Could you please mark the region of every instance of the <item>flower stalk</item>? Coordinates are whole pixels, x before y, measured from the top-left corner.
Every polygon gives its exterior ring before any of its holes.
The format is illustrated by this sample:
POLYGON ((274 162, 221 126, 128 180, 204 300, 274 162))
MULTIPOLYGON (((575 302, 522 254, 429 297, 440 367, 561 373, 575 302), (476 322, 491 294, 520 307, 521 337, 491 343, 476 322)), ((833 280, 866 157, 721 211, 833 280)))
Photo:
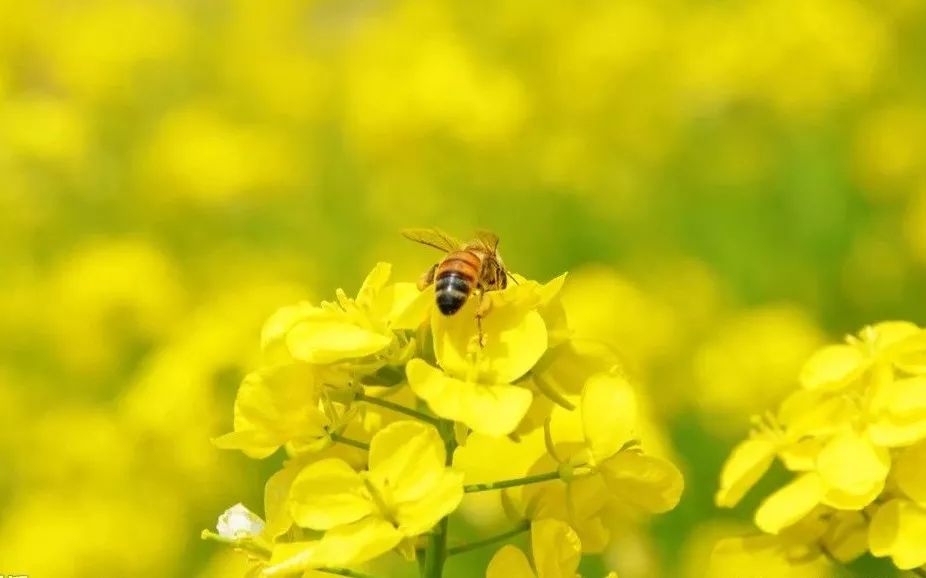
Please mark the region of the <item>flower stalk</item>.
POLYGON ((325 568, 320 568, 315 570, 319 572, 352 578, 377 578, 375 576, 346 568, 330 567, 325 568))
POLYGON ((329 436, 332 441, 339 443, 362 450, 367 451, 369 450, 369 444, 343 436, 340 434, 334 432, 330 432, 329 436))
POLYGON ((366 395, 365 393, 359 392, 354 399, 365 402, 369 404, 381 407, 413 418, 420 421, 439 427, 440 423, 439 419, 434 417, 388 400, 366 395))
POLYGON ((501 542, 518 535, 530 529, 532 523, 528 520, 526 520, 508 531, 474 542, 450 548, 447 551, 448 556, 452 556, 466 553, 479 548, 501 542))
MULTIPOLYGON (((425 578, 441 578, 443 574, 443 567, 448 554, 447 542, 448 536, 449 516, 444 516, 436 526, 436 531, 428 536, 421 576, 425 578)), ((446 451, 446 464, 449 468, 452 464, 454 451, 456 450, 457 444, 453 429, 453 423, 441 420, 437 423, 437 428, 444 443, 446 451)))
POLYGON ((558 480, 561 476, 558 471, 554 471, 541 474, 493 482, 473 484, 464 486, 464 493, 473 493, 496 490, 512 487, 541 483, 553 480, 558 480))

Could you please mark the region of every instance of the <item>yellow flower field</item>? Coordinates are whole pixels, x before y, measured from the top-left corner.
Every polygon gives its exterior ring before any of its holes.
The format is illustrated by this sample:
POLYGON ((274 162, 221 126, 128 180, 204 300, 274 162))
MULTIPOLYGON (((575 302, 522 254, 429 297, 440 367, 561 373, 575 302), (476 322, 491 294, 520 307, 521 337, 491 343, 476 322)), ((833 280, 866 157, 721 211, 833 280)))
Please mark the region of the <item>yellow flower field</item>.
POLYGON ((601 1, 512 3, 423 1, 0 0, 0 575, 59 578, 307 576, 584 578, 926 576, 926 490, 923 486, 926 257, 926 60, 926 4, 912 0, 601 1), (503 259, 470 294, 440 275, 443 253, 402 238, 407 228, 438 228, 469 242, 495 232, 503 259), (434 295, 443 290, 460 310, 448 315, 434 295))

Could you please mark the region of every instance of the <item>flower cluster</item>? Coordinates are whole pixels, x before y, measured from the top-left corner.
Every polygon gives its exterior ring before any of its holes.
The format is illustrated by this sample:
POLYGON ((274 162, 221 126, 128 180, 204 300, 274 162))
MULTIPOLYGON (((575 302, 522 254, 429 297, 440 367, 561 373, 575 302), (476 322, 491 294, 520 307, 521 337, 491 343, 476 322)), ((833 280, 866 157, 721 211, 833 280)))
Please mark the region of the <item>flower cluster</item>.
POLYGON ((354 298, 339 290, 336 301, 283 307, 269 318, 262 331, 263 365, 243 380, 234 405, 234 430, 213 440, 219 448, 240 450, 252 458, 263 459, 284 448, 288 460, 266 483, 264 520, 237 506, 222 518, 218 533, 206 531, 203 536, 228 543, 250 555, 253 575, 269 577, 321 573, 366 576, 354 568, 393 552, 420 565, 422 576, 439 577, 447 557, 530 531, 534 562, 513 544, 501 547, 486 570, 489 577, 574 578, 582 552, 599 552, 607 545, 616 523, 634 514, 663 512, 677 505, 683 486, 681 473, 668 461, 644 452, 638 436, 638 405, 635 393, 608 347, 580 340, 571 334, 559 295, 566 275, 543 284, 516 275, 506 289, 473 294, 456 316, 441 315, 434 304, 434 289, 419 291, 413 283, 391 281, 391 266, 382 262, 373 269, 354 298), (469 495, 500 490, 513 529, 470 544, 454 544, 449 535, 449 518, 469 495), (502 446, 514 448, 525 468, 512 477, 511 464, 495 457, 502 446), (479 329, 476 310, 486 312, 479 329), (498 477, 484 482, 487 470, 498 477))
POLYGON ((846 563, 869 551, 876 557, 890 557, 899 569, 914 569, 926 564, 926 433, 926 330, 906 322, 885 322, 864 328, 857 336, 849 336, 845 344, 825 346, 809 358, 800 374, 800 389, 786 398, 777 411, 758 418, 752 435, 736 447, 724 467, 715 501, 721 506, 732 507, 762 478, 777 457, 794 478, 763 501, 755 514, 755 523, 766 535, 741 538, 723 544, 718 550, 776 550, 796 566, 823 557, 846 563))

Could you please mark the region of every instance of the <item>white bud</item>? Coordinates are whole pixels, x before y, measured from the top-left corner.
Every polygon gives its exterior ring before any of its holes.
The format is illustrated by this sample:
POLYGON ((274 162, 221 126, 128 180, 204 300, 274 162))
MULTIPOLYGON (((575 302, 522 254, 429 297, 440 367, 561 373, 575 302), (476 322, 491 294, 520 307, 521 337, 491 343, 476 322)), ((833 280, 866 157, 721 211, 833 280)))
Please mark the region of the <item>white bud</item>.
POLYGON ((264 527, 264 521, 258 516, 252 512, 242 504, 238 503, 227 510, 219 516, 216 528, 219 535, 225 538, 232 539, 236 539, 255 536, 261 533, 264 527))

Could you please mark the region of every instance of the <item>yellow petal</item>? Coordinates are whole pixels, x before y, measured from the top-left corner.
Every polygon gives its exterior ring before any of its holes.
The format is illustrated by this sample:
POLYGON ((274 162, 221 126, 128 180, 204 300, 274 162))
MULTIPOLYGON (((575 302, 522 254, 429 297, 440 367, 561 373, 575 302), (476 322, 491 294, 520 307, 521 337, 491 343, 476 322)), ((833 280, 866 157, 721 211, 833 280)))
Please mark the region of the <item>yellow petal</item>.
POLYGON ((223 449, 239 449, 252 458, 263 458, 269 456, 278 448, 293 439, 308 441, 326 438, 324 429, 329 420, 317 409, 318 401, 315 375, 311 367, 300 363, 295 363, 254 372, 246 376, 239 389, 235 401, 234 433, 214 439, 214 444, 223 449))
POLYGON ((818 578, 830 575, 830 570, 826 561, 819 558, 814 562, 808 562, 804 559, 793 560, 788 555, 788 545, 781 537, 767 534, 760 534, 740 537, 722 539, 717 542, 711 553, 704 578, 818 578))
POLYGON ((426 494, 415 500, 398 503, 396 507, 395 517, 399 525, 398 529, 404 536, 417 536, 429 530, 438 523, 440 519, 450 514, 457 509, 463 498, 463 474, 445 469, 436 478, 432 478, 428 485, 426 494))
POLYGON ((290 512, 294 520, 301 526, 318 530, 324 530, 355 521, 374 512, 374 505, 363 496, 364 484, 361 476, 345 462, 339 459, 324 459, 307 466, 298 474, 292 484, 290 495, 290 512))
POLYGON ((824 502, 831 502, 844 509, 860 509, 865 506, 881 492, 890 466, 890 455, 886 449, 875 446, 864 436, 854 431, 847 431, 832 438, 823 448, 817 457, 817 470, 827 489, 827 496, 824 502))
POLYGON ((768 440, 760 438, 753 438, 741 442, 733 451, 724 465, 721 475, 720 487, 715 496, 715 501, 718 507, 734 507, 768 470, 775 457, 776 444, 768 440))
POLYGON ((264 487, 264 505, 266 524, 264 532, 273 539, 287 532, 292 524, 292 518, 290 514, 288 501, 290 489, 293 481, 302 468, 302 464, 290 462, 270 477, 264 487))
POLYGON ((376 299, 372 313, 376 318, 385 320, 390 328, 394 330, 415 330, 428 318, 434 299, 433 293, 429 291, 419 291, 414 283, 397 283, 383 289, 376 299))
POLYGON ((819 504, 823 496, 824 488, 823 482, 818 474, 812 472, 800 476, 764 500, 756 512, 755 517, 755 523, 763 531, 771 534, 775 534, 798 521, 805 516, 819 504))
POLYGON ((631 440, 636 433, 637 411, 636 397, 632 387, 622 376, 602 372, 589 378, 582 393, 581 406, 582 422, 586 442, 595 460, 600 461, 617 453, 627 441, 631 440))
POLYGON ((867 432, 872 441, 878 445, 884 447, 892 448, 908 446, 926 438, 926 416, 898 416, 885 412, 869 425, 867 432))
MULTIPOLYGON (((574 480, 565 486, 562 496, 563 503, 556 506, 559 510, 555 514, 551 512, 550 517, 567 520, 580 539, 583 553, 602 553, 610 542, 611 532, 605 525, 604 519, 610 516, 607 507, 610 501, 614 501, 610 494, 602 476, 590 476, 574 480)), ((552 494, 550 486, 540 490, 552 494)))
POLYGON ((926 413, 926 377, 919 376, 894 380, 890 385, 886 410, 897 416, 921 416, 926 413))
POLYGON ((826 488, 825 492, 821 500, 822 504, 841 510, 846 510, 857 511, 872 503, 882 492, 884 484, 882 483, 877 485, 872 486, 862 493, 851 493, 839 488, 826 488))
POLYGON ((899 488, 912 500, 922 506, 926 506, 926 442, 921 442, 903 450, 896 459, 893 470, 893 476, 899 488))
POLYGON ((536 578, 536 577, 525 554, 517 547, 510 545, 506 545, 497 551, 489 563, 486 573, 486 578, 536 578))
POLYGON ((809 471, 815 469, 816 465, 817 456, 824 446, 826 440, 820 438, 806 437, 783 447, 779 448, 778 455, 787 470, 798 472, 809 471))
POLYGON ((290 576, 298 574, 307 569, 322 566, 317 562, 315 557, 319 542, 315 541, 280 543, 274 546, 272 555, 267 568, 261 572, 261 576, 269 578, 280 576, 290 576))
POLYGON ((446 453, 442 439, 435 428, 429 425, 413 421, 398 421, 387 426, 375 434, 370 443, 369 458, 369 470, 371 479, 380 487, 388 487, 397 501, 416 500, 425 495, 430 489, 432 484, 444 473, 446 453))
POLYGON ((577 535, 567 524, 559 520, 551 519, 533 521, 531 528, 531 541, 534 564, 537 571, 538 578, 574 578, 581 558, 582 548, 577 535))
POLYGON ((901 499, 894 499, 884 504, 874 513, 869 528, 869 547, 873 555, 879 557, 890 556, 897 567, 904 570, 916 568, 926 563, 926 511, 911 502, 901 499))
POLYGON ((862 352, 854 347, 847 345, 831 345, 818 350, 806 363, 801 371, 799 379, 801 386, 808 390, 825 389, 834 389, 842 387, 850 380, 859 375, 865 367, 866 359, 862 352))
POLYGON ((323 315, 314 315, 295 324, 287 334, 286 343, 293 357, 302 361, 315 364, 328 364, 347 359, 362 357, 381 351, 392 342, 392 337, 361 327, 350 322, 345 316, 327 313, 323 315))
POLYGON ((882 352, 900 345, 907 340, 921 333, 922 330, 916 325, 910 322, 904 321, 886 321, 864 328, 860 333, 861 338, 875 347, 877 351, 882 352))
POLYGON ((832 513, 827 530, 822 538, 824 544, 832 556, 841 562, 847 563, 852 561, 866 553, 868 549, 868 523, 864 515, 858 511, 843 512, 837 511, 832 513))
POLYGON ((579 395, 588 378, 595 374, 609 371, 620 362, 608 347, 598 342, 590 341, 570 340, 549 350, 538 364, 534 372, 550 386, 562 394, 569 395, 579 395))
POLYGON ((892 380, 883 390, 881 397, 882 403, 869 429, 870 438, 880 445, 890 447, 900 447, 912 444, 926 437, 926 376, 892 380))
POLYGON ((484 347, 479 347, 476 314, 478 298, 471 298, 460 311, 452 316, 433 314, 431 318, 435 355, 440 366, 450 374, 465 378, 476 371, 479 380, 491 383, 511 383, 521 377, 535 365, 547 348, 547 331, 541 315, 537 311, 515 303, 506 303, 493 306, 483 319, 484 347))
POLYGON ((916 334, 905 339, 902 343, 897 345, 892 357, 897 367, 908 373, 919 375, 926 373, 926 331, 919 330, 916 334))
MULTIPOLYGON (((550 417, 550 429, 553 441, 557 444, 574 442, 585 447, 585 434, 583 422, 583 414, 581 410, 569 410, 556 404, 552 409, 550 417)), ((578 408, 581 404, 581 398, 570 397, 568 399, 578 408)))
POLYGON ((799 390, 786 399, 779 411, 779 421, 786 426, 787 438, 795 440, 810 437, 828 436, 842 429, 859 415, 857 407, 847 396, 821 397, 821 393, 804 390, 799 390))
POLYGON ((610 492, 623 501, 637 506, 651 513, 661 513, 672 509, 677 505, 684 487, 683 477, 677 468, 666 460, 632 451, 624 451, 618 453, 601 464, 599 468, 610 492))
POLYGON ((380 518, 371 516, 350 524, 339 526, 327 531, 319 542, 314 557, 316 563, 315 567, 346 567, 364 563, 386 553, 397 546, 403 539, 402 534, 394 528, 392 524, 380 518))
POLYGON ((364 280, 359 290, 355 301, 357 306, 361 308, 368 309, 373 308, 374 303, 380 292, 386 285, 391 275, 392 268, 391 264, 384 262, 378 262, 364 280))
POLYGON ((410 386, 417 396, 427 402, 432 411, 437 415, 444 418, 465 423, 476 432, 497 437, 511 433, 515 429, 530 407, 532 396, 530 391, 522 387, 507 384, 487 385, 472 383, 453 378, 419 359, 413 359, 407 364, 406 371, 410 386))
POLYGON ((547 282, 540 287, 538 291, 540 302, 541 305, 546 304, 558 297, 564 285, 568 273, 562 273, 562 274, 547 282))
POLYGON ((289 354, 285 346, 285 338, 291 327, 307 316, 312 315, 317 309, 308 302, 302 302, 295 305, 283 307, 274 312, 263 325, 261 333, 261 348, 270 363, 284 363, 289 354))

